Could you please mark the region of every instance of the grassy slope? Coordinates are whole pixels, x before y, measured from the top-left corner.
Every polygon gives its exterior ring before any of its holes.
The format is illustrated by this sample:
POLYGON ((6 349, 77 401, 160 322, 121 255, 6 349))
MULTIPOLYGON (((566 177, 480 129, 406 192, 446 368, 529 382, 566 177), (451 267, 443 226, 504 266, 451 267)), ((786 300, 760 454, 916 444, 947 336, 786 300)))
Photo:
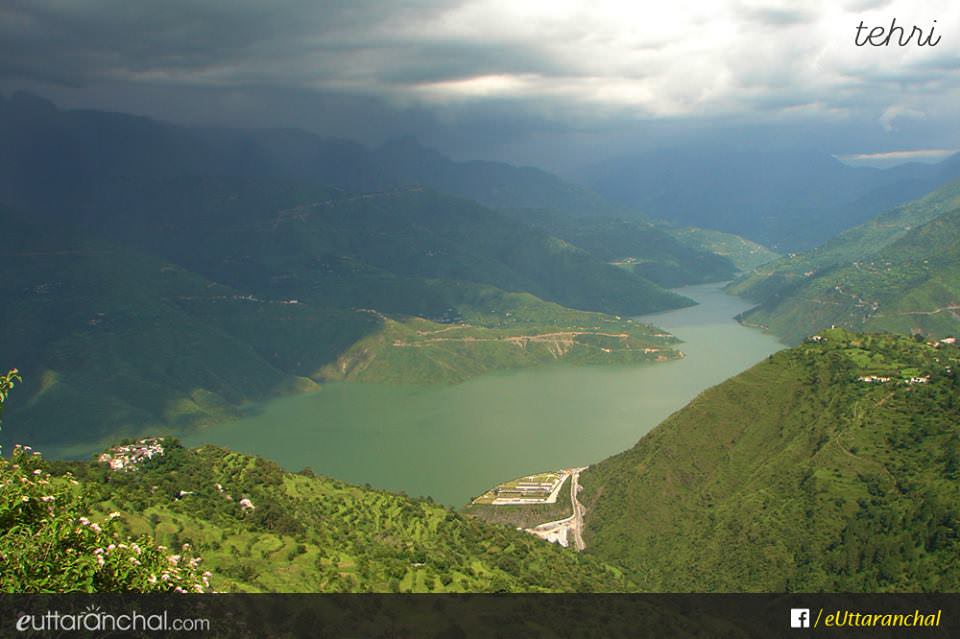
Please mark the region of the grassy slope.
POLYGON ((838 325, 857 330, 884 330, 903 333, 919 332, 941 338, 960 333, 960 207, 912 230, 885 247, 849 264, 837 265, 814 274, 782 299, 762 305, 744 315, 744 321, 763 325, 794 343, 823 326, 838 325))
POLYGON ((763 325, 794 343, 824 326, 835 324, 857 329, 906 331, 917 329, 940 335, 957 331, 957 322, 947 313, 937 317, 909 316, 902 313, 930 312, 955 302, 953 265, 957 257, 955 221, 948 214, 960 207, 960 182, 954 182, 936 191, 846 232, 809 253, 789 256, 771 264, 762 266, 729 287, 729 291, 758 302, 760 307, 744 315, 747 322, 763 325), (953 239, 952 245, 939 238, 940 233, 953 239))
POLYGON ((491 523, 502 524, 522 528, 531 528, 544 523, 564 519, 572 515, 572 505, 570 499, 570 478, 566 477, 563 481, 555 503, 550 504, 496 505, 485 503, 469 503, 460 510, 464 514, 491 523))
POLYGON ((780 255, 762 245, 737 235, 714 230, 693 227, 677 228, 667 227, 662 229, 684 244, 697 250, 710 252, 729 259, 740 271, 750 271, 762 265, 767 264, 777 259, 780 255))
POLYGON ((514 527, 531 528, 541 524, 566 518, 572 515, 572 508, 569 497, 569 487, 567 483, 555 504, 515 505, 495 505, 473 504, 465 506, 461 512, 468 516, 475 517, 487 522, 508 525, 514 527))
MULTIPOLYGON (((441 324, 414 317, 392 319, 381 315, 382 329, 359 341, 341 355, 336 362, 317 372, 319 378, 364 381, 418 383, 457 382, 492 370, 532 366, 561 360, 578 365, 653 362, 674 359, 681 355, 674 347, 678 340, 655 328, 632 320, 596 313, 576 311, 541 301, 529 294, 507 293, 488 287, 461 285, 456 290, 460 302, 453 306, 464 322, 441 324)), ((448 290, 452 285, 446 282, 433 283, 448 290)))
POLYGON ((695 246, 676 237, 669 231, 644 220, 619 217, 580 216, 564 215, 555 211, 540 209, 509 210, 508 214, 526 223, 534 225, 586 251, 603 261, 620 265, 626 270, 665 287, 673 287, 732 279, 738 269, 730 259, 702 246, 695 246))
POLYGON ((823 245, 805 253, 791 254, 775 262, 763 266, 730 287, 731 292, 762 301, 781 288, 789 288, 792 283, 800 280, 805 272, 827 269, 837 265, 851 262, 876 252, 904 236, 913 228, 928 222, 960 205, 960 181, 955 181, 921 198, 900 206, 861 225, 845 231, 823 245))
POLYGON ((189 450, 176 447, 134 472, 112 472, 101 464, 53 463, 55 471, 72 470, 99 512, 120 511, 124 525, 133 533, 152 535, 158 542, 174 548, 189 542, 214 574, 213 585, 218 590, 299 592, 359 591, 458 592, 468 591, 621 590, 631 588, 618 571, 590 558, 566 551, 508 527, 482 524, 427 501, 350 485, 329 478, 283 472, 275 463, 213 447, 189 450), (248 497, 256 508, 244 511, 238 501, 248 497), (178 498, 181 490, 191 493, 178 498))
POLYGON ((586 542, 593 555, 620 563, 644 590, 797 590, 960 590, 960 449, 958 377, 960 350, 950 346, 939 350, 905 337, 860 336, 837 329, 825 332, 828 341, 790 349, 707 391, 655 429, 631 449, 590 468, 582 477, 587 515, 586 542), (868 384, 856 380, 862 374, 907 376, 930 373, 930 384, 868 384))

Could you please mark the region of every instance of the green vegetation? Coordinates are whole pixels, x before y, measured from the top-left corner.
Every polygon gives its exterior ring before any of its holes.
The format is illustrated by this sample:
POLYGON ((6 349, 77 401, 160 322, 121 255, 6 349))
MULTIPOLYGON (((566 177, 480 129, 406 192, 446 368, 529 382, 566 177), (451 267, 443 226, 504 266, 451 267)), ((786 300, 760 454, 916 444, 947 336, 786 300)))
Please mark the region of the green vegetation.
POLYGON ((685 245, 697 250, 711 253, 727 258, 732 261, 738 270, 746 272, 773 261, 781 256, 766 247, 743 237, 734 234, 694 227, 674 228, 665 226, 663 230, 671 235, 685 245))
POLYGON ((22 378, 19 374, 19 369, 12 369, 0 377, 0 424, 2 424, 2 420, 3 410, 9 393, 18 382, 22 382, 22 378))
POLYGON ((572 515, 572 507, 569 497, 569 479, 567 479, 556 503, 548 504, 502 505, 471 504, 464 507, 461 512, 465 515, 477 518, 486 522, 520 528, 532 528, 540 524, 563 519, 572 515))
POLYGON ((23 437, 41 446, 111 441, 120 436, 189 430, 234 417, 244 404, 280 394, 313 390, 325 379, 435 383, 457 382, 490 370, 528 366, 561 360, 580 364, 638 362, 677 357, 674 339, 651 327, 609 315, 572 310, 525 293, 508 293, 489 285, 436 279, 402 278, 344 258, 330 258, 300 272, 306 283, 270 285, 271 278, 253 273, 247 283, 226 271, 216 274, 237 279, 237 289, 150 254, 65 231, 49 231, 14 211, 0 209, 7 236, 24 250, 20 260, 0 263, 0 323, 9 328, 1 350, 5 358, 32 363, 23 391, 9 408, 23 437), (407 309, 437 320, 397 314, 392 317, 369 309, 377 307, 407 309), (431 333, 448 341, 432 341, 431 333))
MULTIPOLYGON (((196 550, 206 558, 204 565, 217 573, 215 586, 219 591, 344 592, 410 592, 626 590, 631 585, 620 572, 588 558, 548 545, 515 530, 466 519, 432 502, 345 484, 305 471, 299 474, 284 473, 276 464, 211 446, 189 451, 170 439, 134 442, 113 448, 96 462, 48 462, 27 447, 15 446, 11 460, 0 459, 0 592, 208 591, 212 574, 201 570, 196 550), (122 457, 124 464, 109 463, 122 457)), ((0 395, 0 410, 7 395, 0 395)))
POLYGON ((718 144, 698 139, 687 144, 678 140, 668 148, 651 149, 620 158, 612 158, 585 170, 586 183, 606 198, 676 225, 704 227, 741 235, 780 252, 808 250, 877 214, 919 197, 960 176, 960 163, 956 156, 934 166, 909 163, 883 170, 850 166, 823 151, 774 148, 766 144, 746 149, 741 142, 718 144))
POLYGON ((281 179, 214 178, 182 178, 157 181, 127 180, 114 185, 108 194, 91 194, 87 205, 107 222, 111 236, 216 281, 263 296, 289 297, 341 308, 373 308, 382 312, 426 316, 443 310, 442 299, 416 290, 422 278, 485 284, 511 291, 526 291, 542 299, 577 309, 631 315, 682 307, 692 302, 613 266, 563 240, 474 203, 415 187, 372 193, 350 193, 311 182, 281 179), (385 280, 385 284, 366 286, 368 281, 385 280))
POLYGON ((592 559, 545 543, 525 533, 463 517, 430 501, 346 484, 305 471, 298 474, 286 473, 272 462, 214 447, 186 449, 167 439, 163 454, 143 461, 132 470, 111 470, 105 463, 45 462, 56 478, 71 472, 79 483, 77 488, 99 513, 120 512, 114 519, 124 533, 146 536, 171 548, 188 544, 204 557, 204 567, 213 573, 212 584, 217 591, 339 592, 616 591, 632 588, 619 571, 592 559))
POLYGON ((9 460, 0 458, 0 546, 0 592, 23 593, 128 591, 151 592, 207 592, 210 574, 200 569, 201 560, 187 544, 173 553, 143 537, 133 538, 120 533, 116 513, 107 514, 99 523, 92 517, 81 486, 68 474, 52 477, 39 454, 16 445, 9 460))
POLYGON ((28 441, 59 454, 79 454, 122 437, 148 432, 183 433, 236 417, 245 405, 284 393, 311 391, 327 379, 428 383, 458 382, 489 371, 537 365, 562 359, 571 364, 610 364, 655 361, 677 357, 661 332, 621 319, 693 304, 660 286, 724 279, 734 272, 730 260, 686 246, 647 222, 614 219, 626 212, 590 192, 539 170, 485 162, 458 163, 406 139, 372 151, 350 141, 322 139, 301 131, 200 131, 120 114, 60 110, 40 98, 0 99, 0 125, 11 170, 0 176, 0 227, 15 259, 0 263, 0 322, 8 331, 0 347, 1 358, 28 363, 26 388, 9 409, 28 441), (552 210, 550 225, 515 211, 552 210), (625 269, 610 262, 631 258, 625 269))
POLYGON ((960 393, 960 348, 910 338, 878 334, 859 335, 835 328, 798 347, 775 354, 765 362, 705 392, 642 439, 634 448, 591 467, 583 476, 587 553, 619 565, 646 591, 954 591, 960 589, 960 393), (866 381, 862 377, 890 375, 890 381, 866 381))
POLYGON ((727 290, 759 302, 758 307, 744 314, 743 322, 763 326, 793 344, 826 326, 837 325, 856 330, 884 330, 904 333, 917 332, 942 337, 960 333, 960 296, 958 263, 960 259, 960 180, 921 199, 898 208, 846 232, 819 248, 804 254, 792 255, 760 268, 727 290))
MULTIPOLYGON (((509 212, 514 218, 536 226, 586 251, 597 258, 620 267, 664 287, 677 287, 686 285, 729 280, 735 276, 737 267, 732 260, 723 255, 677 236, 669 230, 637 218, 562 215, 554 211, 525 209, 509 212)), ((727 235, 717 232, 717 236, 727 235)))
MULTIPOLYGON (((332 248, 335 232, 321 224, 313 235, 296 220, 261 247, 273 224, 268 218, 266 231, 237 211, 234 230, 214 228, 232 211, 207 208, 193 220, 197 237, 166 244, 170 260, 111 241, 90 238, 68 227, 52 230, 21 213, 0 208, 6 238, 19 246, 20 259, 0 264, 1 323, 9 329, 0 351, 6 360, 31 362, 25 391, 10 408, 24 436, 39 446, 102 443, 145 432, 183 432, 237 416, 240 405, 284 393, 309 391, 326 378, 425 383, 457 382, 490 370, 534 365, 559 359, 578 364, 637 362, 676 357, 671 341, 653 328, 606 314, 573 310, 525 293, 508 293, 494 286, 465 281, 394 274, 387 266, 426 256, 407 242, 383 248, 384 269, 331 253, 310 257, 325 249, 304 239, 312 237, 332 248), (432 341, 418 330, 460 340, 432 341)), ((581 252, 548 237, 544 243, 572 256, 570 275, 585 289, 592 288, 581 252)), ((400 216, 398 210, 386 209, 382 219, 350 222, 363 234, 400 216)), ((533 263, 537 254, 529 247, 531 272, 542 270, 544 280, 564 274, 563 268, 533 263)), ((255 217, 257 189, 249 187, 240 191, 255 217)), ((472 268, 475 258, 449 256, 435 259, 472 268)), ((632 277, 596 260, 593 265, 618 277, 632 277)), ((216 189, 202 192, 217 202, 232 200, 216 189)), ((491 271, 506 272, 489 253, 486 261, 491 271)), ((353 210, 331 215, 363 218, 364 212, 353 210)), ((156 241, 166 232, 162 226, 147 234, 156 241)), ((461 240, 449 239, 447 244, 463 254, 461 240)), ((602 295, 619 300, 620 294, 600 288, 602 295)), ((664 291, 667 300, 685 300, 664 291)), ((157 220, 171 219, 157 211, 157 220)))
POLYGON ((318 375, 324 379, 408 383, 457 382, 493 370, 531 366, 557 361, 576 364, 617 364, 668 361, 682 355, 671 347, 677 343, 676 339, 649 326, 631 320, 574 311, 557 306, 558 315, 569 317, 568 321, 549 322, 549 315, 541 319, 523 313, 532 306, 550 312, 550 305, 531 299, 536 302, 519 307, 516 317, 508 310, 502 318, 465 310, 489 326, 465 324, 439 324, 418 318, 406 318, 399 321, 383 317, 381 330, 357 342, 333 363, 323 368, 318 375))

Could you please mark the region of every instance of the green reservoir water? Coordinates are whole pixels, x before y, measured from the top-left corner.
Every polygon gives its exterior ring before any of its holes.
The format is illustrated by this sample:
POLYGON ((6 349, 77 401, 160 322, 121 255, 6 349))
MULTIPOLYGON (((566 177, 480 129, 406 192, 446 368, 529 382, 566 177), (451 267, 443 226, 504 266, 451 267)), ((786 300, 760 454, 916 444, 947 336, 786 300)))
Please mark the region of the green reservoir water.
POLYGON ((345 481, 430 497, 457 508, 498 482, 532 472, 593 463, 632 446, 646 432, 701 392, 784 347, 776 338, 737 324, 732 318, 750 305, 722 292, 719 284, 684 287, 677 291, 698 301, 698 306, 642 317, 683 339, 684 360, 643 366, 579 367, 552 366, 484 376, 456 386, 420 387, 346 383, 327 384, 318 393, 282 398, 261 404, 252 415, 187 437, 185 443, 192 446, 211 443, 276 460, 289 470, 307 468, 345 481))

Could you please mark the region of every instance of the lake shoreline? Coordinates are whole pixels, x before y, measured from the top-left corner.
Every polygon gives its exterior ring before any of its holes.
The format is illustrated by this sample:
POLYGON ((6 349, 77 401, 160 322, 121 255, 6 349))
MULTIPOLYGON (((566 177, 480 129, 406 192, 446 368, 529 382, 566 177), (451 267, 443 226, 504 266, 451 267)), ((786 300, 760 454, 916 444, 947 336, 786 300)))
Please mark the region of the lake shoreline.
POLYGON ((654 426, 703 391, 785 347, 773 337, 745 327, 732 319, 749 304, 722 291, 723 282, 677 289, 698 301, 698 305, 635 318, 655 325, 679 337, 684 358, 652 365, 580 366, 558 364, 511 371, 496 371, 453 386, 404 386, 342 382, 327 383, 314 393, 280 398, 259 404, 255 414, 183 437, 185 445, 211 443, 270 458, 292 471, 306 468, 345 481, 416 495, 426 495, 457 508, 500 481, 535 471, 586 465, 629 448, 654 426))

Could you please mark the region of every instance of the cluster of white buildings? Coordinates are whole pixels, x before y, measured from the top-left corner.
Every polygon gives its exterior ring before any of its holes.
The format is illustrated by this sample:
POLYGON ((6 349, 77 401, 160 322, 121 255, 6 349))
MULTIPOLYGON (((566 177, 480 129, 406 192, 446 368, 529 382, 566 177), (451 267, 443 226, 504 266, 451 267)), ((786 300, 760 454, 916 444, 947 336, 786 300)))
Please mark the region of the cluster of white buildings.
MULTIPOLYGON (((892 379, 894 378, 870 375, 868 376, 862 376, 858 378, 859 381, 867 383, 886 383, 894 380, 892 379)), ((931 376, 927 375, 925 376, 915 376, 902 380, 905 384, 924 384, 929 382, 931 376)))
POLYGON ((109 465, 113 471, 126 471, 133 470, 142 462, 164 454, 163 437, 151 437, 138 440, 136 443, 116 446, 98 456, 98 461, 109 465))

